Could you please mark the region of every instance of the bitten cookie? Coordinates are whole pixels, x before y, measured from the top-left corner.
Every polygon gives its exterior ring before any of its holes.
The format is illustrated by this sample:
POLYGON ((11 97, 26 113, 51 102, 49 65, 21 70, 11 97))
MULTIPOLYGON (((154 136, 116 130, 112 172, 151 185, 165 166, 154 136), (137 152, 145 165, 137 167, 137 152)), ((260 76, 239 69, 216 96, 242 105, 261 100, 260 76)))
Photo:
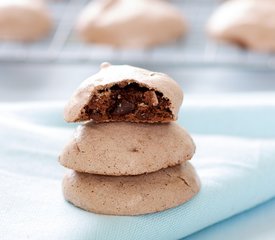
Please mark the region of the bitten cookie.
POLYGON ((91 120, 98 122, 123 121, 138 122, 168 122, 176 120, 180 106, 183 100, 183 93, 180 86, 175 81, 165 74, 154 72, 147 70, 126 65, 111 65, 107 63, 102 63, 100 71, 83 82, 70 99, 65 108, 64 114, 66 122, 75 122, 91 120))
POLYGON ((120 122, 96 124, 92 122, 78 127, 74 137, 65 148, 60 156, 59 160, 62 165, 75 171, 106 175, 134 175, 152 172, 187 161, 192 158, 195 151, 195 146, 192 139, 189 134, 176 123, 156 124, 141 124, 120 122))
POLYGON ((77 206, 86 210, 97 213, 115 215, 137 215, 156 212, 175 207, 189 200, 198 193, 200 187, 200 183, 197 175, 194 169, 190 163, 185 164, 161 170, 157 172, 135 176, 130 176, 114 177, 80 173, 73 171, 64 178, 63 183, 63 192, 65 199, 77 206))
POLYGON ((52 26, 52 23, 50 15, 43 1, 39 0, 0 0, 0 40, 28 41, 34 41, 42 38, 46 36, 49 32, 52 26))
POLYGON ((232 1, 227 1, 220 6, 210 19, 207 26, 207 30, 210 36, 221 41, 231 42, 243 47, 249 48, 260 51, 275 51, 275 0, 230 0, 232 1))
POLYGON ((162 0, 107 0, 96 0, 98 1, 93 1, 84 9, 79 18, 76 28, 80 36, 84 41, 103 44, 107 44, 115 47, 126 48, 144 48, 170 42, 184 35, 187 29, 186 21, 179 11, 169 3, 162 0))

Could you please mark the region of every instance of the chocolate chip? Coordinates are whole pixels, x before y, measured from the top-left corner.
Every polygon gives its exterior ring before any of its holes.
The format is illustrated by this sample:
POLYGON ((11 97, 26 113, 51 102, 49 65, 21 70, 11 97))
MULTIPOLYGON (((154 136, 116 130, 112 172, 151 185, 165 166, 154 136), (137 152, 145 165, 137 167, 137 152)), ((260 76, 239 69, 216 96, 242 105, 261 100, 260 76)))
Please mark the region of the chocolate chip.
POLYGON ((112 113, 112 114, 117 115, 125 115, 132 112, 135 108, 135 104, 127 101, 124 98, 115 108, 112 113))

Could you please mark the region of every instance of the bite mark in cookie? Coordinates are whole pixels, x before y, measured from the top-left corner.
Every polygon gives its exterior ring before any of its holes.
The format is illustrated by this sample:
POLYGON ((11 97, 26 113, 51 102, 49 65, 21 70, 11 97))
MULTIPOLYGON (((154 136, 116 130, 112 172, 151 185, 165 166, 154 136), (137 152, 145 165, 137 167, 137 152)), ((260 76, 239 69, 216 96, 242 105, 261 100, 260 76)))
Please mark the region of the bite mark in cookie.
POLYGON ((85 106, 82 118, 101 122, 108 121, 121 121, 144 122, 168 122, 173 119, 173 115, 169 108, 170 104, 169 100, 164 97, 162 93, 141 85, 135 82, 125 81, 114 85, 112 87, 99 90, 95 93, 89 103, 85 106))
POLYGON ((126 65, 119 65, 115 66, 108 63, 102 63, 100 71, 84 81, 75 92, 65 107, 64 115, 67 122, 78 122, 92 120, 99 122, 124 121, 131 122, 145 122, 152 123, 169 122, 177 120, 178 112, 183 99, 183 93, 181 88, 177 82, 165 74, 151 71, 126 65))

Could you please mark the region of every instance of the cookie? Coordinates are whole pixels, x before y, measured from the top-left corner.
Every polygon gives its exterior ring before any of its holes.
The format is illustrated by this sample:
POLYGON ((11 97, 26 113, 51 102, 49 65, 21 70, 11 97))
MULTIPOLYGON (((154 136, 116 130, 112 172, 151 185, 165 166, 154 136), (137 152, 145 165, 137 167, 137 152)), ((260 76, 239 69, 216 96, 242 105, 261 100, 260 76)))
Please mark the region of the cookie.
POLYGON ((220 41, 230 42, 245 48, 250 48, 255 50, 267 52, 270 51, 275 51, 275 5, 273 0, 264 0, 260 1, 256 0, 231 0, 224 3, 219 7, 210 19, 208 23, 207 30, 210 36, 220 41))
POLYGON ((158 124, 140 124, 123 122, 107 123, 102 123, 98 124, 90 122, 77 128, 74 138, 67 145, 60 156, 59 160, 62 165, 75 171, 106 175, 134 175, 151 172, 181 163, 191 159, 195 151, 195 146, 192 139, 189 134, 176 123, 158 124))
POLYGON ((65 108, 64 114, 66 122, 77 122, 86 121, 91 119, 97 122, 123 121, 138 122, 148 122, 152 123, 159 122, 170 122, 176 120, 180 106, 183 100, 183 93, 179 85, 167 75, 127 65, 111 65, 107 63, 102 63, 100 71, 83 82, 70 99, 65 108))
POLYGON ((63 178, 63 193, 66 200, 79 207, 91 212, 112 215, 138 215, 162 211, 179 205, 189 200, 198 193, 200 187, 200 183, 197 175, 193 167, 190 163, 186 163, 158 171, 153 173, 134 176, 125 176, 117 177, 97 175, 77 172, 73 171, 63 178))
POLYGON ((37 0, 0 0, 0 40, 26 41, 34 41, 42 38, 46 36, 49 32, 52 26, 52 23, 50 15, 43 1, 37 0))
POLYGON ((184 35, 187 29, 186 20, 178 10, 169 3, 162 0, 106 0, 99 0, 95 1, 92 1, 82 12, 77 23, 76 29, 81 39, 82 39, 86 42, 111 45, 112 46, 120 48, 146 48, 173 41, 184 35))

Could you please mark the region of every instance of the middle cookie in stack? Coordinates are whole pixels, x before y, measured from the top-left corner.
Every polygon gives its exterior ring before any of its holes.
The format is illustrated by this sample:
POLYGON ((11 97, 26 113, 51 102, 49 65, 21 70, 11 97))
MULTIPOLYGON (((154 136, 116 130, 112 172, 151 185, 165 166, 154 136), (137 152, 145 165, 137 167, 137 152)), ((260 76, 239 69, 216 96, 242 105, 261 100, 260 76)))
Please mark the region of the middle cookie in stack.
POLYGON ((195 171, 191 165, 185 161, 191 159, 195 151, 195 146, 189 134, 177 124, 170 122, 177 119, 177 114, 183 98, 182 92, 177 83, 166 75, 128 66, 112 66, 104 63, 100 72, 84 82, 70 100, 65 110, 65 119, 69 122, 88 120, 93 120, 82 125, 77 128, 74 138, 68 143, 60 157, 60 163, 64 166, 74 170, 63 179, 63 190, 65 198, 73 204, 86 210, 98 213, 120 215, 135 215, 161 211, 178 205, 192 198, 199 190, 200 184, 195 171))

